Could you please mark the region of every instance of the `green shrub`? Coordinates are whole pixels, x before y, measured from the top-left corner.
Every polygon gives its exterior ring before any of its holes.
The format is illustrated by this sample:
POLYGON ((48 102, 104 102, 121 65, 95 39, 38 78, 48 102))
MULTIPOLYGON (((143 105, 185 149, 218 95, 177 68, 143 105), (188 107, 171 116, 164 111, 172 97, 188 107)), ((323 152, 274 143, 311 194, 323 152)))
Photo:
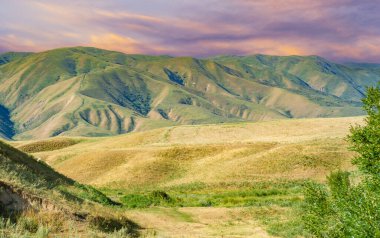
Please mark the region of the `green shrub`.
POLYGON ((355 186, 349 185, 348 178, 348 173, 344 172, 338 172, 333 174, 329 177, 328 186, 317 184, 309 184, 305 193, 305 211, 304 216, 305 228, 313 235, 317 237, 380 237, 380 184, 377 180, 369 181, 365 181, 355 186))
POLYGON ((165 192, 160 190, 156 190, 150 193, 150 195, 151 199, 154 200, 155 203, 161 203, 162 201, 169 202, 172 200, 170 196, 165 192))
POLYGON ((331 174, 328 178, 327 186, 319 184, 310 183, 306 188, 305 193, 305 201, 303 218, 305 227, 314 237, 380 237, 380 86, 377 87, 369 88, 367 97, 363 100, 364 108, 368 114, 365 126, 356 126, 351 128, 351 134, 348 138, 351 144, 351 150, 358 152, 358 157, 354 159, 354 163, 358 165, 359 171, 363 173, 361 180, 357 185, 352 185, 350 181, 350 174, 347 172, 336 172, 331 174))
POLYGON ((363 172, 367 174, 371 175, 375 177, 379 177, 380 171, 380 84, 376 87, 369 88, 367 93, 367 97, 363 99, 364 106, 364 110, 367 112, 368 116, 365 120, 366 124, 365 126, 356 126, 351 128, 351 134, 348 138, 351 143, 351 149, 360 155, 356 158, 355 158, 353 162, 358 165, 359 169, 363 172))
POLYGON ((129 194, 122 197, 121 200, 124 205, 129 208, 144 208, 155 205, 155 206, 160 205, 170 205, 174 203, 173 199, 165 192, 160 190, 156 190, 146 194, 129 194))
POLYGON ((121 200, 124 205, 129 208, 144 208, 148 207, 152 205, 152 201, 150 200, 148 196, 141 194, 129 194, 122 197, 121 200))
POLYGON ((138 225, 125 217, 121 216, 117 217, 101 216, 90 216, 88 220, 91 228, 104 232, 109 233, 120 231, 122 231, 127 235, 137 235, 137 231, 135 231, 139 228, 138 225))
POLYGON ((181 104, 188 105, 192 105, 193 103, 193 101, 191 97, 186 97, 184 98, 180 98, 179 103, 181 104))

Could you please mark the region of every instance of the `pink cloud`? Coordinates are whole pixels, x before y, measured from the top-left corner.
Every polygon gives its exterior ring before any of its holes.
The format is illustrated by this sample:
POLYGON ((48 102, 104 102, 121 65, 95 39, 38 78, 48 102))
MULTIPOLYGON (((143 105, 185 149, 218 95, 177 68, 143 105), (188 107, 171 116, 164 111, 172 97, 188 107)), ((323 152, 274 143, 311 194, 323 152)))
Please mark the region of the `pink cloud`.
POLYGON ((257 53, 282 55, 293 54, 308 55, 315 54, 335 60, 354 60, 380 62, 378 46, 380 35, 380 18, 378 14, 380 7, 375 1, 333 0, 328 1, 298 0, 281 1, 275 0, 265 0, 261 1, 243 0, 229 1, 225 0, 181 1, 158 0, 152 1, 143 0, 137 1, 124 0, 98 1, 80 0, 69 4, 55 0, 50 1, 44 0, 28 1, 20 0, 15 7, 11 1, 3 5, 3 23, 0 27, 0 49, 35 51, 63 46, 86 45, 131 53, 160 54, 203 56, 219 54, 253 54, 257 53), (26 13, 22 21, 12 15, 12 9, 26 13), (13 41, 9 36, 13 36, 13 41))

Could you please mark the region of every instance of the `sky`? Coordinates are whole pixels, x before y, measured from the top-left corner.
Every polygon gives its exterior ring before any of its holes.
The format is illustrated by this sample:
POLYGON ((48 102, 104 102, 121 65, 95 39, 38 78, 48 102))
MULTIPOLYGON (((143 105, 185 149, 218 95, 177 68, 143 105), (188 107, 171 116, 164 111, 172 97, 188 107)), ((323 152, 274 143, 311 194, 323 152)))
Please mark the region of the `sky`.
POLYGON ((259 54, 282 55, 318 55, 331 60, 341 61, 380 62, 380 0, 211 0, 67 0, 0 0, 0 52, 15 51, 27 51, 38 52, 60 47, 89 46, 133 54, 137 53, 142 54, 204 57, 218 55, 242 55, 259 54))

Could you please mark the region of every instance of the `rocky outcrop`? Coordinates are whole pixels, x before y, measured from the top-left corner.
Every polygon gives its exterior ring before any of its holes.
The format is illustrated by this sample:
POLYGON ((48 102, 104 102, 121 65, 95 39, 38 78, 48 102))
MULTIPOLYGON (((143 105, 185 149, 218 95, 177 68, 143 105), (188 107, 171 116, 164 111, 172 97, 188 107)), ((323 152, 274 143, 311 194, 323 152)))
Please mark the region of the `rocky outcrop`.
POLYGON ((15 187, 4 182, 0 181, 0 215, 10 213, 18 213, 30 209, 40 210, 40 209, 52 211, 63 211, 66 209, 57 206, 53 203, 48 200, 39 197, 25 192, 21 189, 15 188, 15 187))
POLYGON ((17 212, 20 212, 30 207, 31 205, 28 200, 24 197, 21 191, 16 190, 11 186, 7 184, 0 181, 0 210, 1 214, 17 212))

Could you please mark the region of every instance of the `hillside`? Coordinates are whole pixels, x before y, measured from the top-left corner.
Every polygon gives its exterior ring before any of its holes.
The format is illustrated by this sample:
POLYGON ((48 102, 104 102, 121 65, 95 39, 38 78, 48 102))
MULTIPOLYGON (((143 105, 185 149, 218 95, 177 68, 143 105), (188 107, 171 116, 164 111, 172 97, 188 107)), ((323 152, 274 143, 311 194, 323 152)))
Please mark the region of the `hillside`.
MULTIPOLYGON (((90 233, 90 227, 94 228, 94 220, 106 218, 105 214, 109 213, 112 205, 118 205, 102 193, 90 186, 80 184, 69 178, 55 171, 45 163, 37 160, 33 157, 22 152, 0 141, 0 237, 34 237, 35 232, 37 237, 46 237, 50 234, 69 236, 73 235, 70 226, 74 225, 78 228, 85 229, 78 232, 84 234, 90 233), (3 219, 10 219, 8 222, 3 219)), ((126 219, 125 228, 132 228, 133 223, 126 219)), ((104 231, 99 226, 98 237, 104 237, 104 231)), ((124 231, 132 232, 132 229, 124 231)), ((93 234, 97 233, 95 228, 93 234)), ((110 220, 113 216, 108 216, 110 220)), ((111 211, 116 215, 115 211, 111 211)))
POLYGON ((380 66, 361 64, 337 64, 316 56, 303 57, 299 56, 284 57, 257 55, 243 57, 225 56, 203 59, 182 57, 131 55, 91 48, 78 47, 58 49, 39 53, 9 53, 0 55, 0 92, 1 128, 0 135, 5 138, 23 139, 44 138, 55 136, 105 136, 183 124, 198 124, 245 121, 256 121, 285 118, 353 116, 362 114, 360 106, 365 87, 374 84, 380 80, 380 66))
POLYGON ((303 178, 324 179, 330 169, 351 166, 349 153, 346 148, 346 143, 343 139, 348 132, 350 125, 363 122, 362 116, 353 118, 303 119, 282 120, 266 122, 215 125, 183 126, 164 128, 107 138, 59 138, 37 141, 14 142, 19 149, 32 153, 64 174, 81 182, 100 186, 113 187, 155 186, 168 185, 196 182, 214 182, 270 180, 277 178, 303 178), (315 164, 323 162, 320 167, 315 164))
MULTIPOLYGON (((60 192, 64 191, 79 201, 81 196, 76 196, 75 192, 82 193, 89 192, 88 196, 92 192, 96 194, 96 190, 91 191, 90 187, 86 188, 76 187, 77 186, 75 181, 55 171, 42 161, 38 161, 34 158, 0 141, 0 151, 1 161, 0 168, 1 182, 8 185, 37 195, 49 197, 52 191, 60 192), (72 189, 72 192, 68 191, 72 189), (83 191, 79 190, 83 189, 83 191)), ((113 202, 99 192, 99 200, 94 202, 102 202, 111 204, 113 202)))

